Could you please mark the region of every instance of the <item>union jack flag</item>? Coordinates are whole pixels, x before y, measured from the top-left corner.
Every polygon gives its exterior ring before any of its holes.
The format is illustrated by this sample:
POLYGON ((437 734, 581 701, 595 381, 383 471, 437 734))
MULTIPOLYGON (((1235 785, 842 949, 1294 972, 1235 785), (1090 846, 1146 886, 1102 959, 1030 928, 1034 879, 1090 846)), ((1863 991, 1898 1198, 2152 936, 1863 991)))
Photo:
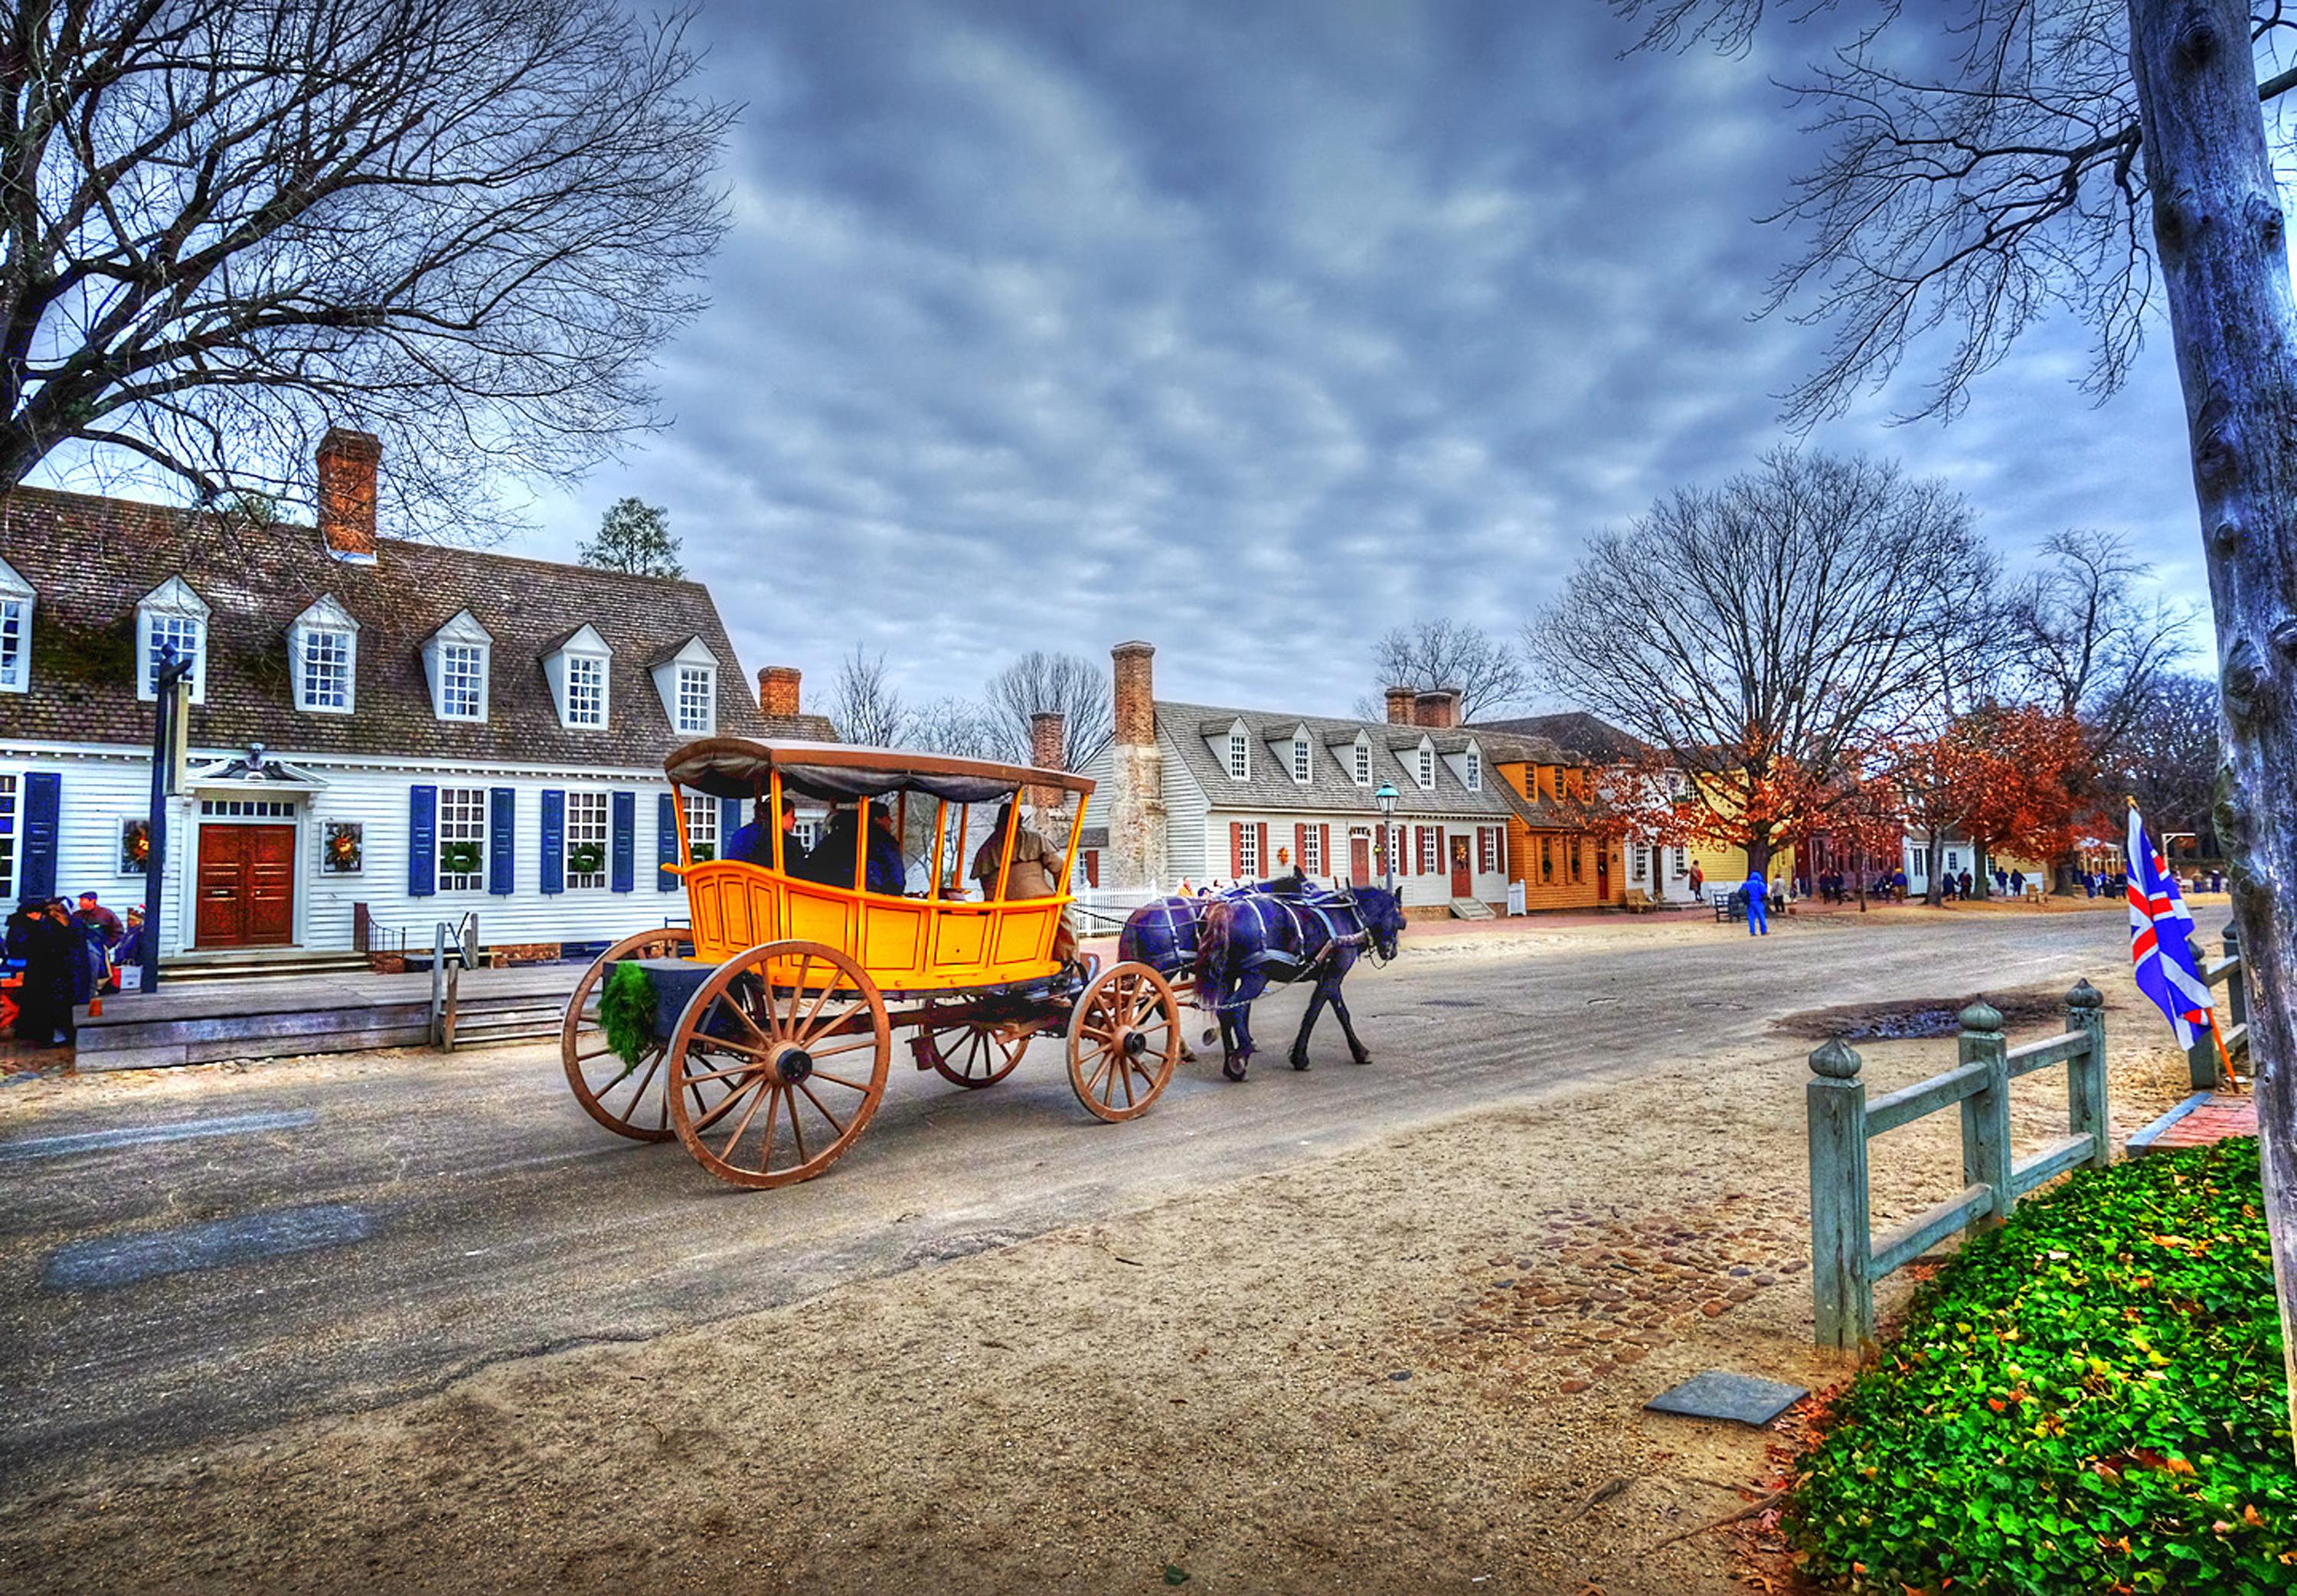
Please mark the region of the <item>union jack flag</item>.
POLYGON ((2133 806, 2129 813, 2127 847, 2128 905, 2136 985, 2168 1016, 2181 1048, 2190 1048, 2198 1035, 2206 1034, 2212 1025, 2212 997, 2200 971, 2191 941, 2194 923, 2166 861, 2145 834, 2140 814, 2133 806))

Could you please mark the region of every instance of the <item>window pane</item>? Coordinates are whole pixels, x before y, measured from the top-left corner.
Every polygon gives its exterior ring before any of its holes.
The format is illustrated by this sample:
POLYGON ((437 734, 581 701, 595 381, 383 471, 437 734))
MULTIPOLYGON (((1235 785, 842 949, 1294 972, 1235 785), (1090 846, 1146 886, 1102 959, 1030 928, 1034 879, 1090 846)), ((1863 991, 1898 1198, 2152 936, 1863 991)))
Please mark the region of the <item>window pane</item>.
POLYGON ((714 717, 714 671, 705 668, 681 667, 678 679, 678 726, 679 730, 688 732, 706 732, 712 727, 714 717))
POLYGON ((439 889, 443 892, 477 892, 485 889, 488 794, 484 789, 440 788, 439 799, 439 889), (468 868, 454 868, 457 863, 466 865, 468 868))
POLYGON ((440 713, 447 718, 482 720, 484 714, 485 652, 480 646, 451 644, 441 650, 440 713))
POLYGON ((697 863, 717 859, 719 851, 719 801, 709 796, 688 794, 683 797, 688 843, 693 860, 697 863))
POLYGON ((194 667, 189 678, 195 696, 199 695, 201 673, 198 664, 201 648, 202 621, 191 617, 158 615, 151 616, 145 686, 147 692, 156 693, 165 652, 172 647, 176 660, 193 660, 194 667))
POLYGON ((607 884, 608 797, 604 792, 572 792, 567 794, 564 840, 565 884, 571 889, 604 887, 607 884))
POLYGON ((605 662, 592 657, 569 656, 566 661, 566 691, 565 720, 571 726, 602 727, 605 724, 605 662))
POLYGON ((27 646, 25 633, 27 605, 22 599, 0 599, 0 684, 12 687, 23 687, 26 682, 27 646))
POLYGON ((304 632, 301 664, 301 699, 304 709, 348 709, 350 703, 350 634, 342 631, 311 630, 304 632))

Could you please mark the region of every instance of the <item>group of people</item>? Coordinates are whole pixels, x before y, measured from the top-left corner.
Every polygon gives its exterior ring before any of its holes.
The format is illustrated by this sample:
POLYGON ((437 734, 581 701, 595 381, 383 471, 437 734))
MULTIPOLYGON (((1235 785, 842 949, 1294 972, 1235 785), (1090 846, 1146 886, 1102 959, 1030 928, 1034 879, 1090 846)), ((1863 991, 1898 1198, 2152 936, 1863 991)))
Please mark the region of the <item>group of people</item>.
POLYGON ((77 1009, 103 991, 119 990, 119 968, 140 960, 144 930, 142 907, 129 909, 127 923, 101 905, 96 893, 84 893, 76 910, 66 899, 27 897, 5 922, 4 946, 8 963, 16 973, 14 1033, 18 1041, 35 1047, 70 1046, 76 1041, 77 1009))

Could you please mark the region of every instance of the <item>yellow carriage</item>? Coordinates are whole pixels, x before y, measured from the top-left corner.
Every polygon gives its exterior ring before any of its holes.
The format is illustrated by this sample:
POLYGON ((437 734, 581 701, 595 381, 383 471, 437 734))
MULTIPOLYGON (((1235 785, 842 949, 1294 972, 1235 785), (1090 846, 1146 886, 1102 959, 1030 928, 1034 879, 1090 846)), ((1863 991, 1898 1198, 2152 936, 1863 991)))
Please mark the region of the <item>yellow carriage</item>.
POLYGON ((1177 1002, 1165 978, 1145 965, 1123 962, 1105 970, 1057 956, 1090 780, 1067 773, 988 761, 825 743, 712 738, 682 745, 664 761, 676 799, 680 861, 691 926, 625 937, 591 964, 568 1001, 561 1035, 565 1072, 578 1101, 601 1125, 639 1140, 679 1139, 707 1170, 737 1185, 774 1187, 817 1175, 852 1144, 883 1100, 895 1030, 908 1029, 915 1065, 975 1090, 1005 1079, 1036 1036, 1060 1032, 1076 1098, 1097 1118, 1118 1122, 1141 1115, 1165 1088, 1182 1049, 1177 1002), (763 860, 697 858, 687 819, 687 794, 764 804, 763 860), (1011 891, 1024 806, 1033 794, 1042 812, 1070 809, 1054 890, 1039 897, 1011 891), (911 822, 932 811, 923 892, 869 890, 872 805, 888 810, 907 872, 911 822), (651 1033, 609 1041, 600 1000, 614 970, 634 961, 656 999, 651 1033), (852 810, 853 859, 827 839, 797 868, 796 846, 778 819, 797 798, 852 810), (963 873, 974 812, 995 804, 1011 810, 978 900, 967 895, 963 873))

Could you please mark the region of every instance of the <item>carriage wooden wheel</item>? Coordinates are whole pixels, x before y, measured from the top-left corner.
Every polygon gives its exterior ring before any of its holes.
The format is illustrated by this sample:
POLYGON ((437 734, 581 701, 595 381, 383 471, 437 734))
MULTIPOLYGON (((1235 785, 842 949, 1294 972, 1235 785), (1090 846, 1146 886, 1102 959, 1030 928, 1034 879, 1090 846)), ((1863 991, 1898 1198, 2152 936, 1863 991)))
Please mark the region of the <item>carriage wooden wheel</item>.
POLYGON ((616 960, 686 957, 692 952, 691 934, 682 928, 641 932, 615 942, 589 966, 572 994, 562 1024, 561 1043, 563 1065, 576 1099, 595 1121, 615 1132, 644 1141, 665 1141, 675 1136, 663 1089, 665 1043, 652 1042, 632 1068, 608 1045, 597 1017, 597 1002, 605 976, 616 960))
POLYGON ((1001 1082, 1018 1065, 1036 1032, 1034 1026, 977 1022, 921 1031, 917 1039, 920 1053, 944 1079, 967 1089, 981 1089, 1001 1082))
POLYGON ((669 1046, 666 1077, 672 1125, 697 1163, 726 1181, 746 1187, 778 1187, 818 1175, 846 1150, 865 1128, 884 1097, 891 1051, 889 1019, 879 989, 852 957, 823 943, 782 940, 753 947, 720 965, 687 1001, 669 1046))
POLYGON ((1112 1122, 1129 1120, 1147 1111, 1168 1083, 1182 1049, 1179 1012, 1173 991, 1163 976, 1145 964, 1118 963, 1092 979, 1078 999, 1067 1031, 1067 1054, 1071 1082, 1081 1103, 1097 1117, 1112 1122))

